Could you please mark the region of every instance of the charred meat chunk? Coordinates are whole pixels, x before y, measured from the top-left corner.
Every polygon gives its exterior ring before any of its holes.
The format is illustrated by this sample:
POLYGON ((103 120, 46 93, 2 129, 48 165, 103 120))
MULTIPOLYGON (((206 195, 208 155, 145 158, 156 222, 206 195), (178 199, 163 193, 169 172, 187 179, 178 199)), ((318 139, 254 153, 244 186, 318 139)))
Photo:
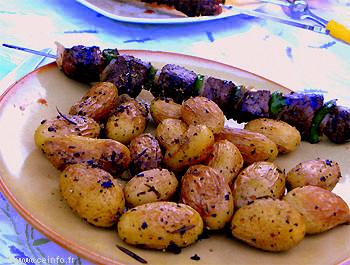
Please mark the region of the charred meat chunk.
POLYGON ((119 55, 115 60, 111 62, 110 68, 107 77, 106 81, 113 83, 118 89, 118 94, 127 94, 134 98, 138 96, 147 80, 147 79, 151 65, 139 59, 129 55, 119 55))
POLYGON ((309 139, 311 125, 315 114, 323 105, 324 100, 323 95, 315 94, 300 94, 292 92, 283 96, 286 102, 286 105, 281 112, 277 115, 276 119, 284 121, 293 126, 301 133, 302 139, 309 139))
POLYGON ((193 96, 199 96, 199 91, 195 89, 195 84, 197 77, 196 73, 180 66, 172 64, 166 64, 161 70, 159 77, 151 91, 154 97, 169 97, 173 99, 177 103, 181 104, 183 100, 185 100, 193 96))
POLYGON ((99 47, 94 46, 88 47, 82 45, 78 45, 71 48, 66 48, 63 54, 62 69, 65 74, 69 77, 78 81, 85 83, 95 82, 100 80, 100 75, 104 68, 104 60, 105 60, 99 47))
POLYGON ((350 138, 350 109, 345 107, 340 106, 336 106, 336 107, 333 113, 329 114, 325 117, 326 121, 325 126, 323 129, 323 132, 332 142, 337 143, 343 143, 349 140, 350 138))

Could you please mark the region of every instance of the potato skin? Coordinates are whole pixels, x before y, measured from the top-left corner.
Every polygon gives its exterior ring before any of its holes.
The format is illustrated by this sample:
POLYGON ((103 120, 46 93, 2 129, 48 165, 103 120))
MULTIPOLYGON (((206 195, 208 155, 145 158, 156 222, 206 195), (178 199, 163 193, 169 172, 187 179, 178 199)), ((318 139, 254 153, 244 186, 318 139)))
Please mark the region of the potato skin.
POLYGON ((43 148, 43 152, 50 162, 59 170, 63 170, 70 164, 82 163, 96 167, 102 168, 113 175, 119 175, 127 168, 130 162, 130 153, 128 148, 124 145, 116 141, 109 139, 97 139, 80 136, 64 136, 62 137, 55 137, 45 142, 43 148))
POLYGON ((106 123, 105 130, 107 138, 115 140, 125 144, 129 143, 133 138, 142 134, 147 126, 148 122, 148 110, 144 104, 140 103, 135 100, 130 100, 120 104, 114 114, 110 115, 106 123))
POLYGON ((330 191, 316 186, 305 186, 296 188, 291 191, 282 199, 289 203, 301 213, 306 223, 306 234, 312 234, 321 233, 341 224, 350 224, 350 211, 348 205, 341 197, 330 191))
POLYGON ((158 97, 154 99, 153 99, 150 105, 150 113, 155 123, 158 124, 165 119, 171 118, 174 119, 180 119, 181 117, 181 111, 182 105, 174 102, 173 99, 169 98, 162 97, 158 97))
POLYGON ((311 185, 316 186, 332 191, 341 178, 341 172, 338 163, 328 159, 322 159, 318 158, 318 159, 311 160, 302 162, 297 165, 288 172, 286 179, 286 184, 289 191, 297 187, 303 187, 301 186, 311 185))
POLYGON ((73 115, 81 115, 90 117, 97 121, 101 120, 105 118, 110 114, 111 110, 115 108, 118 98, 118 90, 115 85, 109 82, 100 82, 90 88, 90 89, 82 98, 82 99, 74 104, 73 105, 70 110, 69 113, 73 115))
POLYGON ((214 143, 212 153, 207 157, 206 165, 211 167, 223 176, 228 184, 230 185, 236 177, 240 171, 243 166, 244 161, 242 156, 238 148, 232 143, 226 140, 219 140, 214 143))
POLYGON ((123 191, 119 185, 108 172, 98 168, 93 168, 83 164, 76 164, 68 166, 61 174, 59 181, 59 186, 61 194, 73 211, 88 222, 99 227, 110 227, 114 225, 125 210, 125 200, 123 191))
POLYGON ((243 129, 225 127, 219 134, 215 136, 216 140, 227 140, 235 144, 240 151, 242 155, 244 160, 244 164, 247 165, 260 161, 265 161, 272 162, 277 158, 278 152, 277 145, 270 139, 262 134, 243 129))
POLYGON ((277 199, 281 198, 284 194, 285 190, 285 176, 282 170, 276 165, 270 162, 255 162, 244 169, 240 172, 232 186, 232 188, 235 206, 236 208, 240 208, 247 204, 251 203, 255 200, 264 197, 269 197, 277 199))
POLYGON ((295 151, 300 145, 301 137, 300 133, 295 127, 290 125, 284 121, 264 118, 260 118, 248 122, 244 128, 248 130, 263 134, 269 138, 276 143, 279 153, 287 153, 295 151))
POLYGON ((182 188, 181 187, 180 201, 185 204, 190 206, 200 213, 207 229, 214 230, 221 229, 228 223, 229 223, 232 217, 234 209, 233 199, 229 185, 223 177, 210 167, 203 165, 195 165, 190 167, 182 178, 181 184, 182 188))
POLYGON ((180 172, 186 170, 190 166, 204 161, 210 153, 215 140, 212 131, 205 125, 190 125, 188 129, 182 136, 179 144, 170 149, 166 151, 163 161, 166 167, 175 172, 180 172))
POLYGON ((225 122, 225 117, 223 112, 215 102, 205 97, 196 96, 198 97, 192 97, 185 101, 182 106, 181 113, 182 120, 189 125, 193 125, 202 124, 206 125, 215 134, 219 133, 223 129, 225 122))
POLYGON ((169 200, 175 193, 178 187, 179 183, 177 179, 174 174, 166 169, 151 169, 142 172, 136 175, 128 182, 126 184, 124 188, 124 192, 127 204, 131 208, 140 205, 145 204, 150 202, 163 201, 169 200))
POLYGON ((93 138, 97 138, 100 133, 100 126, 96 121, 89 117, 74 115, 69 115, 65 115, 66 119, 60 115, 46 120, 43 120, 36 130, 34 136, 34 140, 37 147, 42 150, 43 145, 45 141, 53 137, 59 136, 72 135, 76 135, 88 137, 93 138))
POLYGON ((122 215, 118 223, 118 234, 120 238, 128 244, 142 246, 146 248, 163 249, 174 246, 181 247, 185 247, 195 242, 203 230, 203 221, 198 212, 189 206, 183 204, 171 202, 153 202, 137 206, 129 210, 122 215))
POLYGON ((178 119, 172 119, 168 118, 170 119, 165 119, 161 121, 158 125, 156 129, 156 136, 159 141, 160 145, 164 147, 166 149, 171 149, 179 145, 181 137, 187 130, 188 129, 188 125, 182 121, 178 119))
POLYGON ((251 204, 238 209, 234 215, 231 222, 231 230, 233 236, 249 245, 259 249, 275 252, 284 251, 296 246, 305 236, 305 223, 303 218, 297 210, 285 201, 268 198, 269 199, 260 199, 255 201, 251 204))

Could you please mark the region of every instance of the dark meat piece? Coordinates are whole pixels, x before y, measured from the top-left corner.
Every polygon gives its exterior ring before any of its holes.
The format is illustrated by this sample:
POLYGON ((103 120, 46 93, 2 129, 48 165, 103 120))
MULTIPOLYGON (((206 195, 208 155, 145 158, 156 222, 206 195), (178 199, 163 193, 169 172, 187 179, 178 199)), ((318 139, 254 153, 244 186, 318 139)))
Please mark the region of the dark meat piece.
POLYGON ((190 17, 201 16, 208 16, 217 15, 221 13, 222 9, 220 5, 218 5, 222 3, 222 0, 141 0, 142 2, 151 3, 164 4, 170 7, 172 7, 190 17))
POLYGON ((197 77, 196 73, 179 66, 171 64, 166 64, 162 69, 158 79, 154 85, 151 91, 154 97, 169 97, 173 99, 177 103, 181 104, 183 100, 185 100, 193 96, 198 96, 200 92, 195 89, 195 84, 197 77))
POLYGON ((86 47, 82 45, 77 45, 79 46, 74 46, 70 49, 66 48, 63 55, 62 68, 63 72, 69 77, 78 81, 85 83, 95 82, 100 80, 100 75, 104 68, 104 58, 100 49, 100 48, 95 46, 91 47, 86 47))
POLYGON ((232 103, 234 100, 236 90, 236 86, 233 82, 220 79, 213 77, 208 77, 206 81, 203 85, 201 92, 201 96, 207 97, 216 103, 222 110, 226 115, 227 119, 233 118, 233 113, 228 110, 232 109, 232 103))
POLYGON ((276 119, 284 121, 293 126, 301 133, 302 139, 308 140, 310 133, 310 129, 314 115, 323 105, 324 100, 323 95, 315 94, 306 94, 290 93, 283 96, 286 101, 286 105, 281 112, 277 115, 276 119))
POLYGON ((106 80, 114 84, 118 89, 118 95, 127 94, 134 98, 138 96, 147 80, 149 72, 151 65, 148 63, 146 63, 139 59, 129 55, 120 55, 114 62, 110 67, 108 75, 106 80))
POLYGON ((324 118, 328 120, 327 121, 325 127, 323 128, 323 132, 332 142, 337 143, 343 143, 349 140, 350 138, 350 109, 345 107, 340 106, 336 106, 335 111, 324 118))

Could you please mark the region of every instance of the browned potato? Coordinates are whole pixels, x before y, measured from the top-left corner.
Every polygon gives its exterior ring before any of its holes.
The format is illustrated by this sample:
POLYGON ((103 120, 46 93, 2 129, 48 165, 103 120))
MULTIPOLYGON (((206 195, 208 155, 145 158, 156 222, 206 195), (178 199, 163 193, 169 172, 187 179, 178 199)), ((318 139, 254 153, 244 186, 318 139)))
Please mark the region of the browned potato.
POLYGON ((214 169, 223 176, 228 184, 230 185, 239 172, 243 166, 243 158, 238 148, 232 143, 226 140, 219 140, 214 143, 212 152, 208 157, 206 164, 214 169))
POLYGON ((160 145, 164 147, 166 149, 170 149, 179 145, 182 134, 184 134, 188 128, 188 125, 182 121, 178 119, 163 119, 158 125, 156 129, 156 136, 159 141, 160 145))
POLYGON ((248 165, 255 162, 262 161, 266 161, 273 162, 276 158, 278 154, 278 150, 276 144, 269 138, 259 133, 258 133, 243 129, 231 128, 225 127, 219 134, 215 136, 217 140, 227 140, 235 144, 240 151, 243 157, 245 165, 248 165))
POLYGON ((180 172, 186 170, 190 166, 204 161, 208 156, 211 152, 214 141, 214 136, 211 130, 205 125, 190 125, 188 129, 182 136, 179 144, 170 149, 166 151, 163 162, 169 170, 176 172, 180 172))
POLYGON ((206 125, 215 134, 219 133, 223 129, 225 122, 225 117, 223 112, 215 102, 205 97, 196 96, 198 97, 192 97, 184 102, 182 106, 181 113, 182 120, 189 125, 193 125, 202 124, 206 125))
POLYGON ((300 132, 294 127, 283 121, 279 120, 270 119, 264 118, 260 118, 248 122, 244 128, 248 130, 263 134, 269 138, 276 143, 279 153, 286 153, 294 151, 298 148, 300 144, 301 138, 300 132))
POLYGON ((302 162, 297 165, 288 172, 286 179, 286 184, 288 189, 291 190, 297 187, 300 187, 308 185, 318 186, 327 190, 332 191, 338 182, 341 177, 341 172, 338 163, 335 162, 328 159, 318 159, 311 160, 302 162))
POLYGON ((233 236, 249 245, 263 250, 276 252, 280 251, 284 251, 294 247, 305 237, 305 223, 303 218, 299 212, 295 208, 285 201, 269 198, 267 199, 260 199, 237 210, 232 219, 231 224, 231 228, 233 236))
POLYGON ((203 221, 198 212, 189 206, 172 202, 154 202, 137 206, 129 210, 120 217, 118 224, 118 234, 121 239, 127 243, 133 245, 143 246, 146 248, 161 249, 165 249, 168 247, 185 247, 196 242, 196 241, 203 230, 203 221))
POLYGON ((156 168, 160 168, 162 164, 163 155, 161 151, 160 146, 157 139, 149 133, 145 133, 147 134, 142 134, 132 139, 130 143, 129 147, 131 158, 131 162, 129 167, 133 173, 136 173, 150 169, 156 168))
POLYGON ((64 115, 64 117, 58 114, 58 116, 51 118, 47 120, 43 120, 36 130, 34 135, 34 139, 36 146, 40 149, 42 149, 44 142, 49 139, 56 136, 74 135, 78 135, 87 137, 94 138, 98 137, 100 133, 100 126, 96 121, 91 118, 82 116, 74 115, 64 115))
POLYGON ((130 208, 150 202, 163 201, 169 200, 175 193, 179 184, 177 179, 174 174, 166 169, 150 169, 142 172, 136 175, 126 184, 124 188, 124 192, 127 204, 130 208))
POLYGON ((350 211, 348 205, 342 198, 328 190, 315 186, 305 186, 296 188, 289 192, 283 199, 289 203, 301 213, 306 223, 306 234, 314 234, 323 232, 341 224, 350 224, 350 211))
POLYGON ((256 162, 243 169, 237 177, 232 187, 233 194, 235 206, 236 208, 240 208, 246 205, 251 203, 257 199, 264 197, 269 197, 278 199, 282 197, 285 191, 285 176, 282 170, 280 170, 278 166, 270 162, 256 162))
POLYGON ((171 98, 158 97, 154 99, 153 99, 150 105, 150 113, 155 123, 159 124, 159 123, 165 119, 171 118, 174 119, 180 119, 181 117, 181 110, 182 106, 179 104, 174 102, 171 98))
POLYGON ((80 136, 65 136, 61 137, 55 137, 45 142, 43 146, 43 152, 51 163, 59 170, 63 170, 70 164, 82 163, 96 167, 102 168, 112 174, 117 175, 121 174, 128 166, 130 161, 130 153, 128 148, 124 145, 116 141, 109 139, 97 139, 80 136))
POLYGON ((61 173, 59 181, 59 186, 62 196, 74 212, 91 224, 101 227, 110 227, 114 225, 125 210, 125 200, 123 190, 108 172, 98 168, 93 168, 83 164, 75 164, 69 166, 61 173))
POLYGON ((231 220, 234 209, 233 198, 231 194, 231 190, 225 179, 212 168, 204 165, 195 165, 190 167, 182 178, 181 185, 182 185, 180 197, 180 201, 190 206, 200 213, 207 229, 214 230, 221 229, 231 220))
POLYGON ((109 82, 100 82, 95 85, 86 93, 82 99, 74 104, 71 108, 69 113, 73 115, 81 115, 90 117, 97 121, 101 120, 105 118, 110 114, 111 110, 115 108, 118 98, 118 90, 115 85, 109 82))
POLYGON ((130 100, 120 104, 117 109, 116 113, 110 116, 109 116, 105 129, 107 137, 125 144, 129 143, 133 138, 143 133, 147 125, 148 121, 148 111, 145 105, 134 100, 130 100))

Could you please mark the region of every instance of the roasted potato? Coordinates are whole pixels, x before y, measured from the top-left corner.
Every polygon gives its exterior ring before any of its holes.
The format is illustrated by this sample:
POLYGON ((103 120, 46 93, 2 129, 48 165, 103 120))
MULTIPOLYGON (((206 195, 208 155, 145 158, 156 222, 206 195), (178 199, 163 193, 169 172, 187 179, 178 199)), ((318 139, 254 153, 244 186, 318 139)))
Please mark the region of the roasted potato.
POLYGON ((199 213, 189 206, 182 204, 171 202, 154 202, 141 205, 131 209, 124 213, 119 220, 118 225, 118 234, 120 238, 128 244, 142 246, 146 248, 161 249, 165 249, 169 247, 185 247, 196 242, 197 238, 203 232, 203 221, 199 213))
POLYGON ((232 143, 226 140, 219 140, 214 143, 212 152, 207 159, 206 164, 214 169, 223 176, 228 184, 230 185, 240 171, 243 166, 243 158, 238 148, 232 143))
POLYGON ((108 172, 98 168, 93 168, 83 164, 75 164, 69 166, 61 173, 59 181, 59 186, 61 194, 73 211, 88 222, 99 227, 110 227, 114 225, 125 210, 125 200, 123 190, 108 172))
POLYGON ((210 230, 215 230, 223 228, 231 219, 233 214, 234 208, 233 198, 231 193, 231 189, 225 179, 212 168, 204 165, 195 165, 190 167, 182 178, 181 184, 182 188, 181 187, 180 201, 185 204, 190 206, 196 210, 202 217, 206 228, 210 230))
POLYGON ((45 120, 43 120, 36 130, 34 136, 34 140, 37 147, 42 150, 43 145, 45 141, 53 137, 57 136, 74 135, 78 135, 93 138, 97 138, 100 133, 100 126, 96 121, 89 117, 74 115, 58 115, 58 116, 45 120))
POLYGON ((240 172, 232 186, 232 188, 235 206, 236 208, 240 208, 255 201, 255 200, 263 197, 280 198, 284 195, 285 189, 285 176, 282 170, 276 165, 270 162, 255 162, 244 169, 240 172))
POLYGON ((190 166, 204 161, 211 152, 214 144, 214 136, 211 130, 205 125, 190 125, 188 129, 181 137, 179 144, 170 149, 166 151, 163 161, 166 167, 175 172, 180 172, 186 170, 190 166))
POLYGON ((124 192, 127 204, 130 208, 151 202, 160 201, 165 201, 170 199, 175 193, 178 187, 179 183, 177 179, 174 174, 166 169, 150 169, 142 172, 136 175, 128 182, 126 184, 124 188, 124 192))
POLYGON ((244 128, 251 131, 255 132, 260 133, 266 136, 276 143, 279 153, 286 153, 294 151, 298 148, 300 144, 301 138, 300 132, 294 127, 283 121, 279 120, 270 119, 264 118, 260 118, 248 122, 244 128))
POLYGON ((159 141, 160 145, 164 147, 166 149, 171 149, 179 145, 181 137, 186 131, 188 129, 188 125, 182 121, 178 119, 163 119, 158 125, 156 129, 156 136, 159 141))
POLYGON ((327 190, 332 191, 341 178, 341 172, 338 163, 328 159, 322 159, 318 158, 318 159, 311 160, 302 162, 297 165, 288 172, 286 179, 286 185, 289 191, 297 187, 300 187, 308 185, 318 186, 327 190))
POLYGON ((225 122, 225 117, 223 112, 215 102, 205 97, 196 96, 198 97, 192 97, 184 102, 181 109, 181 116, 183 121, 189 125, 196 125, 201 124, 205 125, 215 134, 219 133, 223 129, 225 122))
POLYGON ((301 214, 295 208, 285 201, 283 201, 276 199, 269 198, 267 199, 260 199, 253 202, 252 204, 244 206, 237 210, 232 219, 231 224, 232 235, 238 239, 252 246, 263 250, 276 252, 287 250, 297 245, 305 237, 305 222, 301 214))
POLYGON ((82 163, 96 167, 101 168, 114 175, 119 175, 128 167, 130 160, 130 153, 127 147, 119 142, 109 139, 97 139, 80 136, 64 136, 62 137, 55 137, 44 142, 43 151, 50 162, 59 170, 63 170, 71 164, 82 163))
POLYGON ((100 82, 95 85, 84 95, 82 99, 74 104, 70 109, 69 113, 73 115, 81 115, 90 117, 97 121, 101 120, 105 118, 110 114, 111 110, 115 108, 118 98, 118 90, 115 85, 109 82, 100 82))
POLYGON ((342 198, 328 190, 315 186, 305 186, 296 188, 291 191, 282 199, 289 203, 301 213, 306 223, 306 234, 314 234, 323 232, 341 224, 350 224, 350 211, 348 205, 342 198))
POLYGON ((106 123, 105 129, 106 137, 118 141, 125 144, 129 143, 134 137, 138 136, 143 133, 148 123, 148 111, 145 105, 134 100, 130 100, 123 103, 119 105, 116 111, 113 115, 110 115, 106 123))
POLYGON ((225 127, 219 134, 215 136, 216 140, 227 140, 233 143, 240 151, 243 157, 244 164, 247 165, 260 161, 264 161, 273 162, 276 158, 278 154, 278 150, 276 144, 269 138, 259 133, 253 132, 248 130, 242 129, 225 127))
POLYGON ((176 103, 170 98, 158 97, 153 99, 150 105, 150 113, 155 123, 159 124, 159 123, 165 119, 171 118, 174 119, 180 119, 181 117, 181 108, 182 108, 181 104, 176 103))

